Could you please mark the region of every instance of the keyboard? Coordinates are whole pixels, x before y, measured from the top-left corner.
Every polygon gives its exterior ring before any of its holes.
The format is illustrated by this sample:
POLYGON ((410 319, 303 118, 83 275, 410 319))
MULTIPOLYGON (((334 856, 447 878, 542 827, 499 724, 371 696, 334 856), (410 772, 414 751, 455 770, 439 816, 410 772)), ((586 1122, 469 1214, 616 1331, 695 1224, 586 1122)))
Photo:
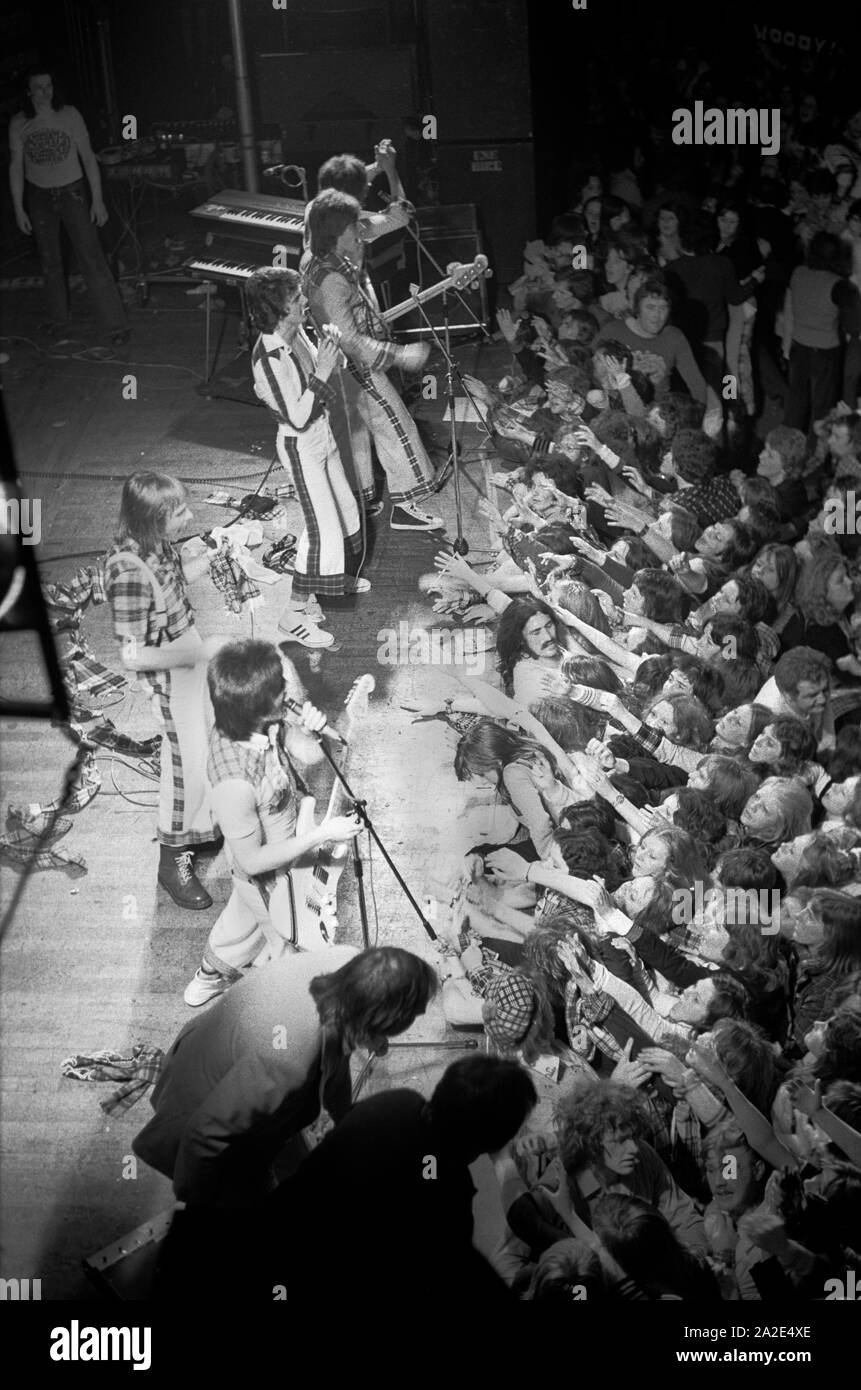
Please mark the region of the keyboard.
POLYGON ((250 241, 266 241, 274 245, 274 239, 282 239, 290 248, 290 242, 295 242, 300 252, 303 238, 305 204, 299 200, 233 190, 223 190, 205 203, 191 211, 191 216, 211 224, 210 230, 215 236, 250 241))
POLYGON ((261 266, 249 263, 237 262, 218 257, 195 257, 184 261, 184 267, 193 279, 237 286, 241 286, 261 266))

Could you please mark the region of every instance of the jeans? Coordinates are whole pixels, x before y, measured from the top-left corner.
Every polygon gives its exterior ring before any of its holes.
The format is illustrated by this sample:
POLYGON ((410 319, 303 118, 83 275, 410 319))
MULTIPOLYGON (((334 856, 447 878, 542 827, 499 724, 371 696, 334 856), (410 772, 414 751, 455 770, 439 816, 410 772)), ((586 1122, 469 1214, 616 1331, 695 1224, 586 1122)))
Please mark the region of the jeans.
POLYGON ((843 385, 841 398, 855 410, 861 389, 861 339, 856 336, 848 339, 846 344, 843 373, 843 385))
POLYGON ((127 321, 121 298, 104 256, 97 229, 90 216, 90 201, 85 183, 82 179, 57 188, 45 189, 28 183, 28 209, 42 265, 48 311, 51 319, 62 325, 69 319, 68 295, 61 239, 61 227, 65 227, 101 323, 108 332, 115 333, 126 329, 127 321))
POLYGON ((825 417, 837 402, 840 385, 840 348, 814 348, 793 341, 790 354, 788 391, 783 424, 809 433, 812 423, 825 417))

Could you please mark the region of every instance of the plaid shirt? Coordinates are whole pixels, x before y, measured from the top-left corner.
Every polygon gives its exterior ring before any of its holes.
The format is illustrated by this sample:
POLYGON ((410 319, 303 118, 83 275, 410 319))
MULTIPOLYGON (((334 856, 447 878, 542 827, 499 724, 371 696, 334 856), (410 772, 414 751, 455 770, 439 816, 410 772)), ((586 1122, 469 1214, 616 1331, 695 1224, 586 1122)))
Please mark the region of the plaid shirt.
MULTIPOLYGON (((232 740, 214 728, 210 736, 207 776, 213 790, 222 782, 240 780, 249 783, 253 789, 258 819, 265 843, 290 838, 295 833, 299 796, 305 792, 292 767, 280 736, 276 746, 263 735, 252 735, 250 740, 242 742, 232 740)), ((233 862, 228 843, 228 854, 234 874, 243 880, 248 878, 233 862)))
POLYGON ((302 263, 303 287, 308 297, 311 314, 319 330, 330 322, 341 330, 341 347, 347 356, 355 375, 361 376, 361 368, 372 371, 384 371, 403 360, 403 349, 397 344, 379 339, 381 327, 362 291, 362 272, 334 253, 322 257, 311 256, 302 263))
POLYGON ((140 568, 126 560, 113 558, 122 551, 140 555, 138 544, 129 538, 117 543, 105 560, 105 590, 112 607, 115 635, 120 642, 132 637, 144 645, 156 647, 175 640, 194 626, 193 613, 186 594, 186 583, 178 550, 172 543, 164 542, 160 553, 150 555, 143 560, 160 584, 164 600, 164 612, 160 608, 152 583, 140 568))

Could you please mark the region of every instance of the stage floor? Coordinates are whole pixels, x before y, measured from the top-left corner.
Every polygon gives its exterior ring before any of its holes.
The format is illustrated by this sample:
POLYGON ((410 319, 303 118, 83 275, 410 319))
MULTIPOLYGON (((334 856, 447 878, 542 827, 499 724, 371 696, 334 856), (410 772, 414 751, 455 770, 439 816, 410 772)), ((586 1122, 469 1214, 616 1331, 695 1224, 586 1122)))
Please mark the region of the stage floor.
MULTIPOLYGON (((130 1160, 132 1138, 148 1117, 147 1101, 107 1122, 97 1104, 112 1088, 61 1078, 61 1063, 68 1055, 147 1042, 166 1047, 191 1014, 181 999, 211 925, 227 898, 230 883, 223 855, 203 862, 202 876, 215 902, 207 913, 183 913, 156 885, 157 846, 151 788, 124 765, 101 758, 102 788, 61 844, 87 861, 88 873, 73 880, 57 870, 34 873, 2 948, 2 1138, 0 1142, 2 1277, 41 1278, 43 1299, 94 1297, 81 1272, 81 1260, 172 1205, 169 1182, 130 1160)), ((197 395, 203 368, 203 313, 185 286, 154 286, 147 308, 130 308, 133 338, 122 359, 94 362, 78 354, 95 337, 85 317, 86 298, 74 300, 83 340, 48 355, 35 346, 35 326, 42 316, 38 289, 3 291, 6 402, 25 492, 41 502, 42 541, 38 553, 46 579, 63 579, 111 541, 123 479, 143 466, 186 478, 200 530, 223 522, 233 514, 201 501, 215 487, 252 492, 274 456, 274 428, 263 408, 197 395)), ((469 797, 452 772, 455 735, 440 722, 415 724, 401 706, 456 692, 463 664, 415 664, 416 645, 401 641, 400 664, 388 665, 390 629, 400 637, 441 624, 416 582, 434 567, 435 540, 392 533, 381 519, 366 574, 374 588, 350 609, 333 613, 329 624, 342 648, 311 671, 307 652, 295 647, 297 666, 315 702, 334 717, 356 676, 370 671, 377 686, 350 755, 350 774, 358 793, 366 797, 380 835, 420 901, 451 873, 468 842, 461 816, 469 797)), ((58 794, 72 748, 59 732, 45 723, 18 719, 0 724, 4 806, 49 801, 58 794)), ((372 939, 434 956, 428 938, 376 850, 368 874, 372 939)), ((462 427, 464 525, 472 557, 486 558, 492 541, 477 508, 489 468, 478 427, 462 427)), ((392 1053, 379 1067, 368 1089, 395 1084, 429 1090, 455 1053, 432 1049, 392 1053)), ((25 636, 3 637, 0 693, 39 697, 45 683, 35 643, 25 636)), ((250 617, 230 615, 207 579, 196 583, 191 594, 202 633, 251 634, 250 617)), ((140 737, 153 732, 144 694, 132 687, 109 716, 121 730, 140 737)), ((504 344, 460 347, 462 369, 495 379, 508 368, 504 344)), ((263 590, 263 605, 254 616, 254 635, 274 638, 287 587, 285 580, 263 590)), ((96 655, 113 665, 115 650, 104 607, 89 616, 85 628, 96 655)), ((347 873, 341 900, 341 940, 361 943, 354 884, 347 873)), ((448 436, 443 399, 422 402, 420 413, 443 458, 448 436)), ((408 1035, 437 1041, 454 1038, 436 1004, 408 1035)), ((482 1244, 492 1239, 497 1219, 492 1189, 481 1183, 482 1244)), ((454 534, 452 483, 432 503, 454 534)), ((237 322, 228 318, 222 363, 235 352, 237 322)), ((2 867, 2 897, 8 902, 18 871, 2 867)), ((298 508, 290 503, 290 530, 298 530, 298 508)))

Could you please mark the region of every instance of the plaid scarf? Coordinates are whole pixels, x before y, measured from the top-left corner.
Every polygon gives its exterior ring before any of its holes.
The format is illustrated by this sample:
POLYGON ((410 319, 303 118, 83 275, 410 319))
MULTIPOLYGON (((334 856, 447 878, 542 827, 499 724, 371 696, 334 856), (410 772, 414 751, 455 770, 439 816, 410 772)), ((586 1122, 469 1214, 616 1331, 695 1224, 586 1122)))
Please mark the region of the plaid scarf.
POLYGON ((245 605, 260 596, 260 588, 244 572, 230 549, 225 547, 210 557, 210 576, 215 587, 224 595, 228 612, 240 613, 245 605))
POLYGON ((158 1078, 164 1056, 162 1049, 146 1042, 133 1045, 130 1056, 110 1049, 104 1049, 88 1054, 73 1055, 61 1063, 62 1076, 89 1082, 118 1081, 122 1083, 110 1096, 99 1103, 104 1114, 124 1113, 139 1101, 158 1078))

